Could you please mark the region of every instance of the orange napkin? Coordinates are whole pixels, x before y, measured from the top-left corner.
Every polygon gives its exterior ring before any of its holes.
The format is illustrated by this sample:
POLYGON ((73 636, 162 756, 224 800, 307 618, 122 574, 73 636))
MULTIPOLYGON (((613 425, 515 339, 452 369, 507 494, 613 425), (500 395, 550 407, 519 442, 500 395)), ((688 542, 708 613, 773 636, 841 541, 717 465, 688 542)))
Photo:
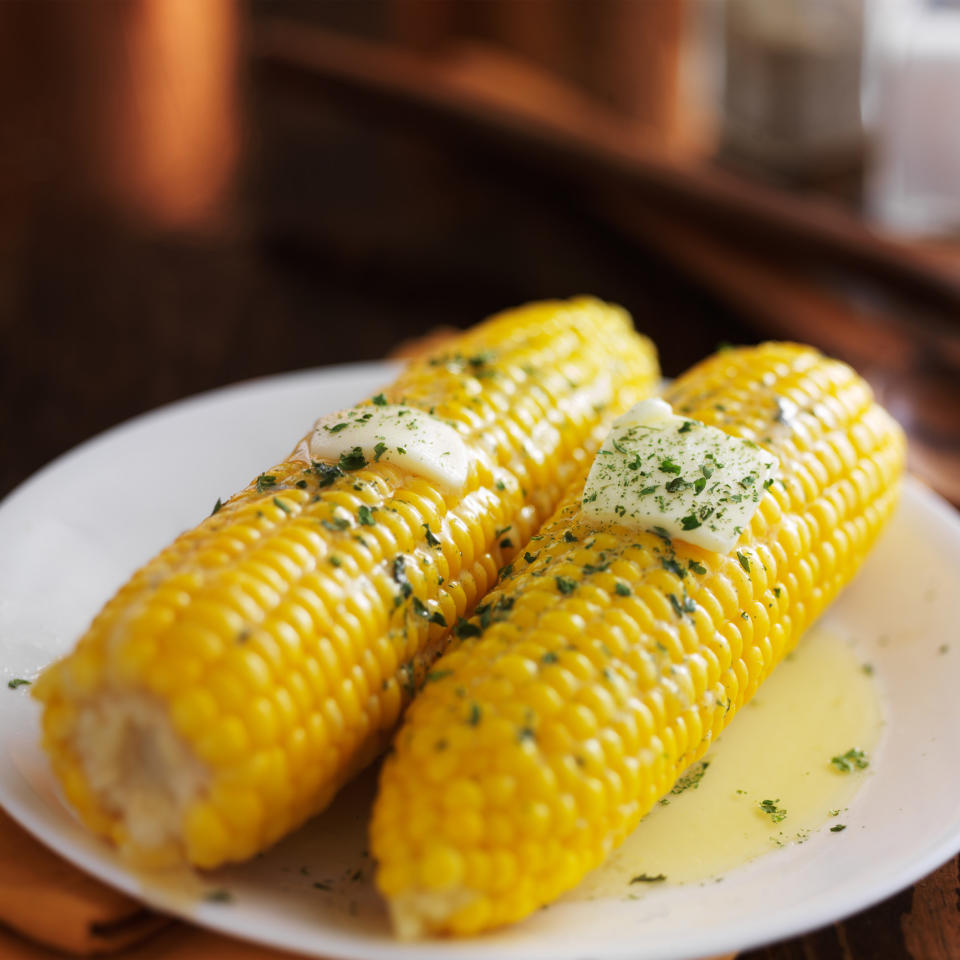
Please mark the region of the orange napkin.
POLYGON ((122 960, 276 960, 290 956, 186 925, 155 913, 128 896, 102 884, 52 853, 0 811, 0 956, 5 960, 48 960, 68 954, 89 955, 121 952, 122 960))

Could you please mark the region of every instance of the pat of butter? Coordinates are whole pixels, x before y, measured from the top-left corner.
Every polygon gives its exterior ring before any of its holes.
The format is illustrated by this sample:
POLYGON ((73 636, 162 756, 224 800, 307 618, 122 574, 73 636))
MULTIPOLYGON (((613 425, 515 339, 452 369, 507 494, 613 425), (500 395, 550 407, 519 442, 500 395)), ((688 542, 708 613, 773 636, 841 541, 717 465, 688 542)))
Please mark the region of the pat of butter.
POLYGON ((364 405, 322 417, 316 423, 309 443, 310 455, 316 459, 337 461, 343 455, 349 455, 359 451, 368 462, 387 461, 424 478, 449 492, 461 492, 467 480, 469 459, 467 447, 456 429, 444 421, 413 407, 387 404, 383 405, 364 405))
POLYGON ((669 404, 657 398, 641 402, 615 421, 592 465, 584 490, 582 513, 597 520, 665 533, 707 550, 728 553, 733 549, 780 466, 774 455, 753 443, 730 435, 721 430, 674 414, 669 404))

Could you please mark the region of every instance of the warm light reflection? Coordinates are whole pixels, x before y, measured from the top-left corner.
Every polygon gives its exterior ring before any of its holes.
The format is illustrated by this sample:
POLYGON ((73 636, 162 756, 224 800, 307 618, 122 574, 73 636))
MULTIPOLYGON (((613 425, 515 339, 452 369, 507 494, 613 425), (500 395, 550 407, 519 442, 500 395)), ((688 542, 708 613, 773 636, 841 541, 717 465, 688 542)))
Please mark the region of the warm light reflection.
POLYGON ((238 21, 235 0, 141 0, 130 11, 126 25, 125 54, 128 59, 120 73, 125 88, 116 92, 116 114, 111 118, 109 191, 134 212, 171 227, 197 225, 216 212, 230 183, 238 149, 236 78, 238 21))

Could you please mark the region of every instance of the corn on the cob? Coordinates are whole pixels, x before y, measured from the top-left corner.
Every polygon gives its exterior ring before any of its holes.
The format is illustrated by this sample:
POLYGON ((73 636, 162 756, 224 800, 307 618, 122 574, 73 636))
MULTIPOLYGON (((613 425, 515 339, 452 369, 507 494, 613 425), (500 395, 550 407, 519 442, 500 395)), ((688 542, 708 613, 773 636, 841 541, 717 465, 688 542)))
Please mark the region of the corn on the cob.
POLYGON ((458 633, 461 638, 435 665, 399 732, 383 770, 371 828, 373 854, 379 861, 377 880, 401 935, 466 934, 518 920, 572 887, 618 845, 685 768, 700 756, 817 615, 854 574, 895 503, 905 447, 898 426, 873 401, 869 387, 851 369, 800 345, 770 344, 720 353, 676 381, 665 395, 677 412, 757 443, 779 457, 782 482, 771 485, 731 556, 621 526, 593 529, 581 514, 579 484, 525 551, 524 557, 458 633))
POLYGON ((572 476, 583 469, 615 414, 653 389, 658 371, 651 343, 634 333, 625 312, 592 299, 529 305, 493 318, 448 344, 441 353, 414 361, 375 403, 398 402, 430 412, 456 427, 472 457, 464 492, 451 495, 385 461, 339 471, 311 461, 307 441, 141 569, 102 610, 71 655, 45 671, 34 690, 44 704, 44 743, 67 796, 87 824, 145 865, 183 859, 203 868, 251 857, 325 806, 341 784, 381 750, 407 701, 459 618, 469 613, 522 543, 555 508, 572 476))

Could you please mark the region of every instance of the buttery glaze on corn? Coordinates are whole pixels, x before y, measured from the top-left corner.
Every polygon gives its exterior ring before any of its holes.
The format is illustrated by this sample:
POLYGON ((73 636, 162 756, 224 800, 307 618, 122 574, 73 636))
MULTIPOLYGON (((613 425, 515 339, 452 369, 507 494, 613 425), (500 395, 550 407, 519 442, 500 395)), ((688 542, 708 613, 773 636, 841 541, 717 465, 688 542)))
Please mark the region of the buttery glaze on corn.
POLYGON ((310 461, 307 441, 141 569, 107 604, 71 654, 45 672, 33 689, 43 704, 44 744, 66 795, 88 826, 145 865, 184 860, 204 868, 253 856, 325 806, 342 783, 377 754, 456 623, 496 581, 498 571, 553 510, 573 477, 581 475, 614 416, 652 390, 658 374, 653 347, 635 333, 625 312, 591 299, 535 304, 499 315, 409 366, 382 398, 430 412, 456 427, 472 456, 463 494, 449 494, 387 462, 320 464, 310 461))
POLYGON ((618 845, 685 768, 697 760, 813 620, 855 573, 895 504, 904 455, 903 434, 852 369, 803 346, 774 343, 719 353, 677 380, 665 394, 675 411, 755 442, 777 455, 782 470, 729 556, 624 527, 592 528, 580 514, 580 485, 516 560, 512 573, 457 632, 463 641, 435 664, 406 718, 384 767, 371 828, 372 852, 379 862, 377 878, 400 935, 469 934, 521 919, 574 886, 618 845))

